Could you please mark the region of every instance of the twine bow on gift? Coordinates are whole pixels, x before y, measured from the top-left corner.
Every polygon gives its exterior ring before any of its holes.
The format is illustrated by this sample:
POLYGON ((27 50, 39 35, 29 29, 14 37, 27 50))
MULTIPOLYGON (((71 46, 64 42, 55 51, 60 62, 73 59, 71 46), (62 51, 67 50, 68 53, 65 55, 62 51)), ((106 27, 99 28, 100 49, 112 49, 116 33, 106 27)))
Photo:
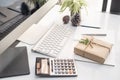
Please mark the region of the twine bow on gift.
POLYGON ((87 39, 82 39, 78 42, 83 44, 86 45, 85 49, 85 51, 87 47, 90 46, 92 48, 93 48, 93 44, 103 47, 109 49, 109 53, 111 49, 111 48, 106 46, 99 43, 97 43, 92 40, 94 40, 93 36, 91 39, 85 38, 87 39))
POLYGON ((92 43, 93 37, 90 41, 87 37, 86 39, 82 39, 78 42, 83 44, 86 45, 85 49, 90 45, 91 48, 93 48, 92 43))

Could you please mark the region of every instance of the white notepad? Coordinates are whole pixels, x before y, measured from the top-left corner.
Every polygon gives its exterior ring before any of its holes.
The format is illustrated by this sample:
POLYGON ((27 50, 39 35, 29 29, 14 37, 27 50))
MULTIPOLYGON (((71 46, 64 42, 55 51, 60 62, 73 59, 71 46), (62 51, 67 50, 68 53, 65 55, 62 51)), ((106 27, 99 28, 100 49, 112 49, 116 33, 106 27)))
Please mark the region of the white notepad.
POLYGON ((38 24, 40 25, 33 24, 30 28, 25 31, 18 39, 19 41, 32 45, 36 43, 37 43, 38 40, 43 36, 44 36, 44 35, 47 31, 49 28, 48 26, 48 28, 45 26, 41 24, 42 25, 38 24))

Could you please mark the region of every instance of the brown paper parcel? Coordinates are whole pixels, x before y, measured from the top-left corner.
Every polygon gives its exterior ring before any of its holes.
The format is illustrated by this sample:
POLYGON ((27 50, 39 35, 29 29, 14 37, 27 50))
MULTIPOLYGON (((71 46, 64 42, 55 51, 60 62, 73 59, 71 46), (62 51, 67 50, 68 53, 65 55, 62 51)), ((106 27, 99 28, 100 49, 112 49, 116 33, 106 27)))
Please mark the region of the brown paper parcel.
POLYGON ((101 40, 96 39, 90 36, 85 36, 81 39, 86 39, 86 38, 90 41, 88 45, 86 45, 82 43, 79 42, 75 47, 74 49, 74 53, 76 53, 76 54, 84 57, 90 59, 99 63, 103 64, 105 60, 109 54, 112 47, 112 44, 101 40))

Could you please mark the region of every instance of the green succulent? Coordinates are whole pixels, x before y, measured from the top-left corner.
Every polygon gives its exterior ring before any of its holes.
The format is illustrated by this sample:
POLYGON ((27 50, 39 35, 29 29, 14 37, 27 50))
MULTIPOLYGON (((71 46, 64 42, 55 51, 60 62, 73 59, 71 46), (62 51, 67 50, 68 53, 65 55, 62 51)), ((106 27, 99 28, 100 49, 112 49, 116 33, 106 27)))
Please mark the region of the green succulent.
POLYGON ((90 42, 88 38, 84 39, 82 39, 78 42, 83 44, 85 45, 88 45, 89 41, 90 42))
POLYGON ((85 7, 86 9, 87 4, 85 0, 66 0, 61 4, 61 8, 60 11, 62 12, 68 7, 72 14, 76 14, 77 13, 81 11, 79 10, 83 7, 85 7))

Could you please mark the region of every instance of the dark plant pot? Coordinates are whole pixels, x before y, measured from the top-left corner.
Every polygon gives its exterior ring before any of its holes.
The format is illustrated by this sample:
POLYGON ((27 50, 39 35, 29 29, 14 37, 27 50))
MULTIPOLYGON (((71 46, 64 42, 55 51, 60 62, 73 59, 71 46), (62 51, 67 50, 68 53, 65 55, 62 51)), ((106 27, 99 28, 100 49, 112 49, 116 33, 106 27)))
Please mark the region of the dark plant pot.
POLYGON ((71 16, 71 21, 73 26, 79 26, 81 21, 80 13, 77 13, 71 16))
POLYGON ((30 11, 28 5, 24 2, 21 3, 21 8, 20 8, 22 15, 29 15, 30 11))

